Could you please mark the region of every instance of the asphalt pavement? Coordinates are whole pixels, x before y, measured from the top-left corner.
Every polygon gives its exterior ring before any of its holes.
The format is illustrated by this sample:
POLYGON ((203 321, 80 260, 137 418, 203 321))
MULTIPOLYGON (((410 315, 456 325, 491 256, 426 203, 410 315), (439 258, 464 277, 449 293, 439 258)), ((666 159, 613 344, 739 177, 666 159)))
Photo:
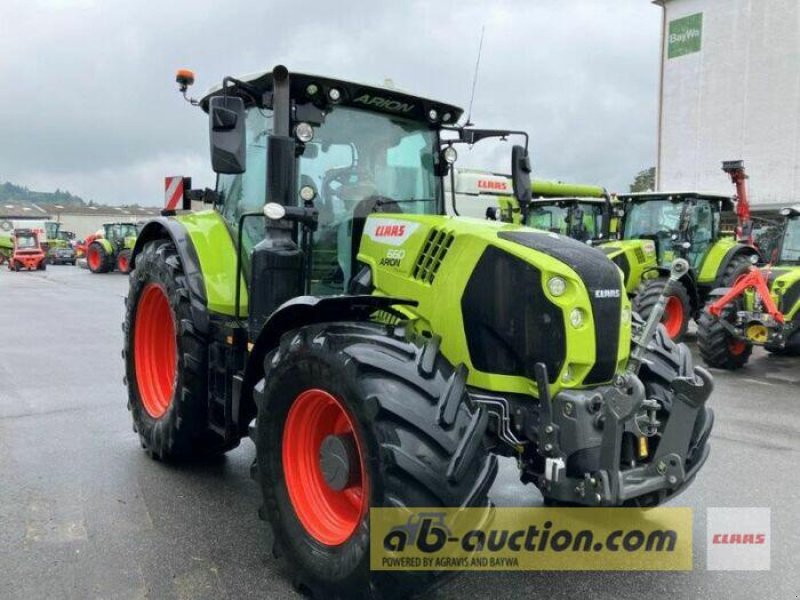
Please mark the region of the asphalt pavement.
MULTIPOLYGON (((140 448, 127 411, 121 352, 126 277, 119 274, 95 275, 73 266, 50 266, 46 272, 16 273, 0 270, 0 599, 74 598, 154 599, 171 598, 298 598, 278 562, 271 558, 268 529, 256 516, 260 493, 248 475, 255 448, 248 441, 221 459, 187 466, 173 466, 149 459, 140 448)), ((800 458, 800 359, 778 358, 757 350, 749 366, 735 374, 714 371, 716 388, 711 401, 717 416, 710 459, 692 486, 670 504, 694 509, 694 570, 674 573, 589 572, 465 573, 426 596, 438 599, 490 598, 607 599, 700 598, 799 598, 800 496, 795 478, 800 458), (771 571, 706 571, 706 509, 710 507, 769 507, 771 511, 771 571)), ((534 487, 520 485, 513 461, 504 460, 491 496, 497 505, 541 506, 542 499, 534 487)))

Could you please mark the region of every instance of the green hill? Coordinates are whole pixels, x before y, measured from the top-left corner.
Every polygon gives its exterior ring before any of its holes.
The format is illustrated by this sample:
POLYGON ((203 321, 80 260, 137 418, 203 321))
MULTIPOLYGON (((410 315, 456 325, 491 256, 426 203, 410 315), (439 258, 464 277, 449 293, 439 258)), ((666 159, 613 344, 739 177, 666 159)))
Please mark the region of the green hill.
POLYGON ((72 206, 84 206, 87 204, 81 197, 74 195, 67 191, 62 191, 58 189, 54 192, 44 192, 32 191, 25 187, 16 185, 9 182, 0 184, 0 203, 5 204, 26 204, 49 205, 72 206))

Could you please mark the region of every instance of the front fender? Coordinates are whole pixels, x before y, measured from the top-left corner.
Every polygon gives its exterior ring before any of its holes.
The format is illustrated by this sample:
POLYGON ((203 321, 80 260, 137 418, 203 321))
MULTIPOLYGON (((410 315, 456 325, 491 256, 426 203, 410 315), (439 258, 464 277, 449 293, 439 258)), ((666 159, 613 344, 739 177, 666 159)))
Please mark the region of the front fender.
POLYGON ((134 270, 136 260, 146 244, 155 240, 166 239, 171 240, 176 248, 181 261, 188 290, 190 294, 190 303, 195 326, 205 335, 208 331, 207 299, 202 269, 189 233, 183 225, 175 220, 164 217, 156 217, 145 225, 137 239, 132 251, 131 264, 134 270))
MULTIPOLYGON (((263 326, 251 349, 245 369, 242 385, 241 399, 249 399, 240 404, 244 407, 251 407, 254 412, 254 404, 251 400, 253 387, 263 375, 263 363, 267 354, 279 344, 282 336, 291 330, 316 323, 350 321, 367 321, 376 310, 391 310, 394 305, 417 306, 417 301, 384 296, 368 295, 352 295, 326 297, 300 296, 287 301, 272 313, 263 326)), ((250 419, 256 415, 245 414, 241 421, 245 427, 250 419)))

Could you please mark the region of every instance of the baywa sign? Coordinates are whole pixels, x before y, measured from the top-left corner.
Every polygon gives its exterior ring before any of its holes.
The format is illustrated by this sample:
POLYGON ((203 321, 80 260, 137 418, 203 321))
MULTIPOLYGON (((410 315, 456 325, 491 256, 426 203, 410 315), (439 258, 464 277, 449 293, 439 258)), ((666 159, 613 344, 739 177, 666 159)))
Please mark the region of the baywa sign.
POLYGON ((670 59, 701 51, 703 13, 696 13, 669 22, 668 37, 668 50, 667 54, 670 59))

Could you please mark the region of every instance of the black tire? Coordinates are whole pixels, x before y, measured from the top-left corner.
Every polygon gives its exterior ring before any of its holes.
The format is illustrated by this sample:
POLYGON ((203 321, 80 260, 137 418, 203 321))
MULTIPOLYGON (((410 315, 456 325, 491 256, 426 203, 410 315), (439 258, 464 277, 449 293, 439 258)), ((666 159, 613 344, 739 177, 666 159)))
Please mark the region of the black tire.
POLYGON ((284 555, 296 587, 317 598, 365 598, 406 597, 432 585, 437 577, 434 573, 369 571, 369 534, 368 513, 362 516, 354 533, 340 545, 325 545, 312 536, 301 523, 289 495, 282 462, 282 442, 289 409, 302 391, 320 387, 340 401, 356 424, 355 430, 369 484, 368 505, 402 507, 489 506, 487 495, 497 472, 497 458, 489 454, 484 441, 489 414, 472 406, 465 388, 466 370, 453 368, 438 352, 438 348, 406 340, 403 329, 374 324, 342 323, 307 326, 284 335, 279 347, 266 356, 264 366, 265 378, 257 384, 255 393, 258 412, 255 440, 257 451, 257 474, 265 500, 261 514, 272 525, 276 556, 284 555))
POLYGON ((131 269, 131 250, 127 249, 123 249, 118 253, 116 260, 116 269, 122 273, 129 274, 131 269))
MULTIPOLYGON (((667 283, 667 279, 659 278, 644 281, 640 285, 638 291, 632 302, 632 308, 642 319, 646 321, 662 293, 667 283)), ((679 326, 671 328, 670 335, 674 342, 680 342, 686 333, 692 312, 691 302, 688 291, 682 283, 678 282, 671 285, 668 301, 679 302, 682 313, 682 318, 679 326)), ((669 318, 666 306, 662 324, 669 318)))
POLYGON ((194 325, 183 267, 173 243, 167 239, 149 242, 137 258, 136 268, 130 276, 124 325, 124 348, 122 353, 126 371, 125 382, 128 389, 128 408, 133 419, 134 431, 138 432, 142 446, 152 457, 167 460, 178 460, 220 454, 238 445, 238 441, 225 446, 223 438, 208 427, 208 343, 194 325), (171 398, 165 413, 156 417, 152 416, 145 407, 137 377, 135 342, 138 309, 143 293, 152 284, 161 288, 168 301, 175 333, 176 364, 171 398))
POLYGON ((87 249, 87 266, 92 273, 105 273, 114 269, 114 256, 108 253, 100 242, 94 241, 89 246, 87 249), (99 261, 93 266, 92 262, 88 259, 95 250, 99 256, 99 261))
POLYGON ((747 273, 753 265, 749 257, 750 255, 739 254, 739 255, 733 257, 723 271, 719 287, 733 287, 734 284, 739 277, 747 273))
POLYGON ((708 366, 727 370, 736 370, 742 368, 748 361, 752 353, 752 343, 737 339, 725 327, 720 318, 709 313, 707 309, 702 312, 698 320, 697 339, 699 353, 704 361, 708 366))
POLYGON ((37 267, 37 270, 45 271, 47 266, 47 264, 45 260, 42 260, 37 267))
MULTIPOLYGON (((680 377, 696 377, 691 351, 686 345, 672 340, 663 326, 659 326, 653 341, 649 346, 638 375, 644 384, 646 397, 655 399, 662 405, 665 416, 659 415, 659 420, 664 421, 669 418, 672 411, 674 393, 671 389, 671 382, 680 377)), ((702 457, 714 422, 714 414, 710 408, 706 407, 697 414, 684 467, 688 471, 702 457)), ((656 493, 637 498, 631 505, 646 507, 659 505, 669 498, 669 494, 663 490, 656 493)), ((651 448, 651 454, 655 455, 655 449, 651 448)))

